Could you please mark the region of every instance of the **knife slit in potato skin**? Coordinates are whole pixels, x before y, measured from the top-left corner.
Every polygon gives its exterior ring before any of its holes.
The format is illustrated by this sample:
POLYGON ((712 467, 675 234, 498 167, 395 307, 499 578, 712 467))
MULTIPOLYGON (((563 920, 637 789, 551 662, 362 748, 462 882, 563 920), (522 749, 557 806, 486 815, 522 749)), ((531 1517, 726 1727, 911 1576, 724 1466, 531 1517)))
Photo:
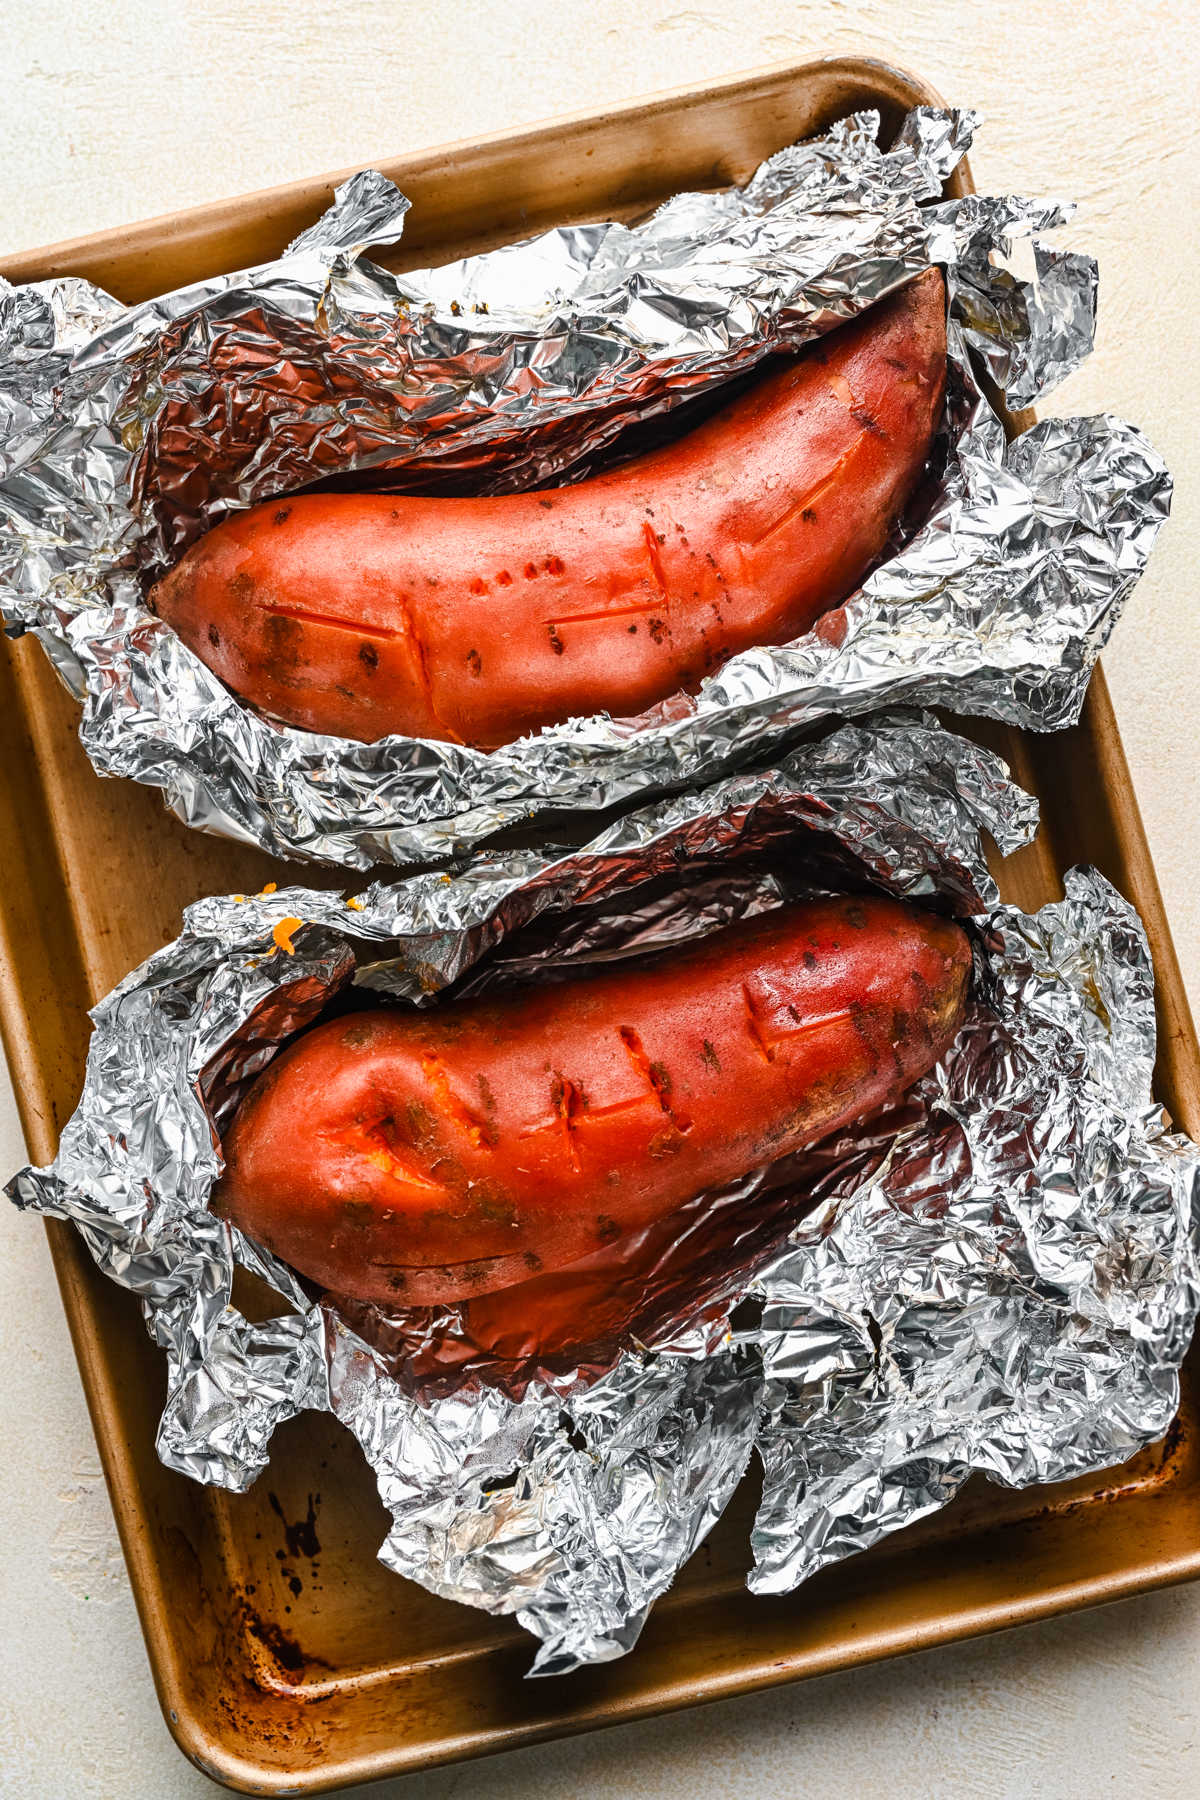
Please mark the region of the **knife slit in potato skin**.
POLYGON ((942 408, 946 353, 944 282, 933 268, 889 298, 775 368, 707 421, 671 444, 571 487, 506 496, 454 498, 361 494, 300 495, 233 515, 200 539, 150 593, 150 604, 233 691, 270 717, 293 726, 370 743, 391 733, 493 749, 549 725, 602 712, 625 718, 699 684, 741 650, 791 641, 852 592, 881 554, 925 467, 942 408))

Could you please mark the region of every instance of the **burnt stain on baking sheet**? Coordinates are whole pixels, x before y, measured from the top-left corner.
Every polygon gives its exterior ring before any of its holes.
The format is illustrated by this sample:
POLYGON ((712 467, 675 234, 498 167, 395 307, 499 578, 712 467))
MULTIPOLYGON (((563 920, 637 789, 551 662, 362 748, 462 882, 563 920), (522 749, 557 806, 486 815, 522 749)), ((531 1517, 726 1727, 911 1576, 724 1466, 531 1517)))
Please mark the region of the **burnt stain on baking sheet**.
POLYGON ((267 1652, 285 1675, 297 1676, 317 1660, 308 1653, 275 1622, 264 1619, 247 1607, 244 1617, 245 1629, 267 1652))
POLYGON ((215 1697, 218 1712, 236 1737, 248 1738, 261 1748, 295 1754, 306 1764, 318 1759, 328 1746, 324 1721, 310 1711, 311 1706, 324 1690, 325 1677, 334 1672, 332 1663, 306 1649, 275 1621, 264 1618, 243 1599, 235 1606, 236 1631, 227 1638, 230 1650, 215 1697))
POLYGON ((277 1496, 272 1490, 268 1495, 269 1504, 283 1524, 288 1553, 292 1559, 306 1558, 312 1560, 320 1556, 321 1548, 316 1531, 316 1517, 320 1502, 320 1494, 309 1494, 307 1498, 307 1510, 304 1518, 294 1523, 289 1523, 277 1496))
POLYGON ((273 1491, 268 1491, 268 1503, 283 1525, 286 1548, 277 1548, 274 1554, 279 1566, 279 1574, 295 1600, 303 1593, 304 1583, 295 1565, 305 1559, 311 1564, 310 1581, 313 1586, 320 1586, 316 1578, 319 1572, 317 1560, 322 1550, 316 1531, 316 1517, 320 1502, 320 1494, 309 1493, 307 1497, 307 1509, 304 1517, 294 1522, 289 1522, 279 1498, 273 1491))

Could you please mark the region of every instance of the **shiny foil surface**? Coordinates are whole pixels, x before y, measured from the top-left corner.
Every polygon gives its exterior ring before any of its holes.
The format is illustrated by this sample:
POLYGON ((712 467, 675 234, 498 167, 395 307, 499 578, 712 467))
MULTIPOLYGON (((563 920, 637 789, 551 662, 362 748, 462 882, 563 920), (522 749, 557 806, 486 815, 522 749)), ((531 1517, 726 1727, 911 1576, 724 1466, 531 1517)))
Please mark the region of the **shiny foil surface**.
POLYGON ((501 852, 343 896, 309 889, 203 899, 188 910, 180 937, 131 974, 97 1009, 84 1093, 50 1168, 23 1170, 8 1190, 18 1205, 74 1221, 105 1272, 141 1297, 148 1327, 168 1356, 168 1396, 157 1441, 165 1463, 200 1480, 242 1490, 262 1471, 275 1425, 303 1408, 331 1408, 359 1438, 394 1524, 380 1552, 387 1564, 439 1594, 517 1618, 540 1640, 534 1670, 554 1674, 629 1650, 650 1607, 720 1514, 755 1452, 765 1473, 750 1585, 774 1593, 948 1501, 973 1469, 1010 1484, 1048 1481, 1121 1461, 1168 1426, 1199 1301, 1195 1227, 1200 1158, 1150 1098, 1155 1036, 1152 971, 1142 929, 1127 903, 1094 871, 1073 871, 1064 900, 1031 917, 1000 903, 983 858, 984 831, 1007 853, 1033 835, 1037 809, 995 758, 916 713, 846 723, 765 771, 746 771, 623 817, 581 849, 501 852), (718 1264, 689 1286, 663 1285, 654 1321, 601 1364, 544 1367, 536 1352, 502 1365, 474 1352, 454 1307, 385 1315, 313 1295, 283 1266, 206 1208, 220 1166, 219 1135, 247 1082, 348 983, 398 1004, 427 1005, 437 993, 543 980, 688 936, 807 893, 875 887, 969 920, 977 957, 971 1008, 955 1048, 896 1107, 697 1205, 709 1226, 734 1224, 718 1264), (237 1262, 265 1277, 281 1295, 279 1317, 251 1324, 230 1301, 237 1262))
POLYGON ((1071 209, 1011 196, 939 197, 975 130, 973 113, 917 108, 884 152, 873 112, 841 120, 824 137, 778 151, 742 189, 678 195, 642 222, 574 225, 439 268, 394 275, 366 254, 401 238, 407 202, 387 179, 368 170, 344 184, 327 214, 275 261, 127 308, 76 278, 0 290, 0 608, 11 632, 35 631, 83 706, 81 737, 96 768, 157 787, 184 821, 291 855, 354 866, 437 861, 551 809, 595 809, 640 800, 775 754, 804 727, 911 699, 1047 730, 1075 720, 1091 670, 1170 507, 1168 471, 1140 431, 1112 416, 1042 421, 1009 446, 972 369, 972 355, 1017 406, 1044 394, 1087 356, 1095 329, 1094 261, 1044 241, 1071 209), (274 725, 237 699, 142 601, 147 583, 228 512, 329 478, 407 490, 493 492, 579 478, 619 451, 618 434, 749 370, 768 353, 831 329, 934 262, 945 268, 950 296, 948 400, 929 493, 859 592, 801 639, 736 655, 700 687, 633 719, 579 718, 493 752, 394 736, 369 745, 274 725), (1015 239, 1033 240, 1032 277, 1009 267, 1015 239))

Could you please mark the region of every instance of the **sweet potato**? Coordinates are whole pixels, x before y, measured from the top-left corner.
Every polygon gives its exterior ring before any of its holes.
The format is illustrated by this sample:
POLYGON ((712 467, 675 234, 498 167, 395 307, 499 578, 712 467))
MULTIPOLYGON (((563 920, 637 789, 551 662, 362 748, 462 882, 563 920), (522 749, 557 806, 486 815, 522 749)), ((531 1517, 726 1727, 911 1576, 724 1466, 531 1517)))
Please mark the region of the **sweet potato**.
POLYGON ((225 1172, 215 1195, 218 1210, 323 1287, 359 1299, 406 1306, 458 1301, 503 1289, 647 1231, 695 1199, 894 1099, 945 1052, 960 1023, 970 963, 967 939, 959 926, 885 898, 829 898, 783 908, 653 956, 551 984, 417 1010, 386 1008, 322 1022, 286 1048, 246 1094, 224 1139, 225 1172))
POLYGON ((574 486, 489 499, 326 493, 272 502, 232 516, 202 538, 152 590, 149 603, 234 691, 273 719, 365 742, 395 733, 492 749, 551 723, 604 711, 628 717, 699 682, 739 650, 790 641, 854 589, 882 550, 926 463, 942 400, 946 349, 943 277, 934 270, 787 362, 676 443, 574 486))

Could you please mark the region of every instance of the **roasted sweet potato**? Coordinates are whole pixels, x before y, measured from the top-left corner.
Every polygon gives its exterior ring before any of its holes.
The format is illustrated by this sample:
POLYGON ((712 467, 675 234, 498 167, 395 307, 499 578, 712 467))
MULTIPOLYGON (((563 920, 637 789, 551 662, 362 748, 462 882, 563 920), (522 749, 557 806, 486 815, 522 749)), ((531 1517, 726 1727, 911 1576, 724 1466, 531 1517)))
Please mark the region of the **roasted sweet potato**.
POLYGON ((389 1008, 332 1019, 306 1032, 276 1058, 243 1099, 223 1143, 226 1169, 216 1193, 217 1209, 321 1286, 358 1299, 409 1306, 458 1301, 512 1286, 659 1225, 705 1190, 725 1184, 894 1099, 945 1052, 960 1023, 971 962, 962 928, 889 899, 829 898, 784 908, 650 957, 556 983, 418 1010, 389 1008))
POLYGON ((785 363, 703 424, 671 445, 575 486, 490 499, 318 494, 277 501, 234 515, 202 538, 152 590, 149 603, 235 692, 276 720, 366 742, 394 733, 493 748, 555 722, 603 711, 625 717, 698 684, 737 651, 791 640, 854 589, 881 552, 921 473, 941 411, 946 350, 943 277, 934 270, 785 363))

